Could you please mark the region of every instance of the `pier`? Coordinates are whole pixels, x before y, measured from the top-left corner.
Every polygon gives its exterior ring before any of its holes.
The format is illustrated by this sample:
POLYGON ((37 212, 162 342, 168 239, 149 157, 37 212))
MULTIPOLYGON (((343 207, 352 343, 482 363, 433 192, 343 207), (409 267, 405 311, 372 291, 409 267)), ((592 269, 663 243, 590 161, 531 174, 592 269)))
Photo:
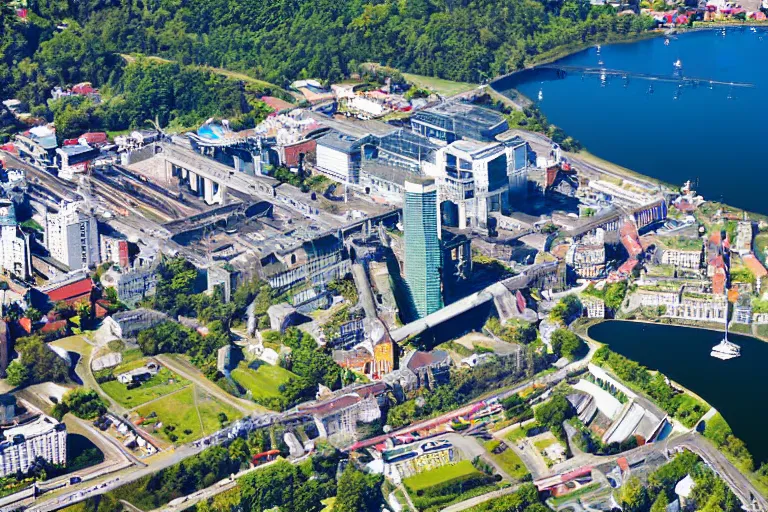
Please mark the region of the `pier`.
POLYGON ((701 85, 751 88, 755 85, 748 82, 712 80, 705 78, 692 77, 631 72, 600 67, 582 66, 574 66, 549 64, 547 65, 538 66, 534 69, 555 71, 558 78, 565 78, 569 73, 587 75, 594 75, 607 78, 636 79, 659 82, 676 83, 684 85, 697 86, 701 85))

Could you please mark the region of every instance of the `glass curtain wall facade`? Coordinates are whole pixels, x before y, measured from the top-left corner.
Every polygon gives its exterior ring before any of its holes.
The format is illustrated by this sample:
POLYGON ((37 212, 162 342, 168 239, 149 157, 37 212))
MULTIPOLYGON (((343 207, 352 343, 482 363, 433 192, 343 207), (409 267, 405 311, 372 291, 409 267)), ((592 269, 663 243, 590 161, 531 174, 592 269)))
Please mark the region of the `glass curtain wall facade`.
POLYGON ((433 179, 422 179, 405 181, 404 208, 403 207, 405 238, 405 276, 417 316, 421 318, 435 312, 443 307, 441 280, 441 260, 442 252, 440 247, 437 199, 437 188, 433 179))

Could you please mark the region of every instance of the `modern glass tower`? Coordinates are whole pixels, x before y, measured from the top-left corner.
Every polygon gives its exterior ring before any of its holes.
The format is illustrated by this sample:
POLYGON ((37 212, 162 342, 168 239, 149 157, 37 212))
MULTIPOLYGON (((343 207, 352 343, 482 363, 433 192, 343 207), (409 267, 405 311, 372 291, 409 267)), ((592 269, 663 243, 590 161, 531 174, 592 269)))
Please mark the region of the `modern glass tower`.
POLYGON ((441 284, 441 251, 439 234, 440 230, 437 203, 437 190, 434 179, 416 179, 410 178, 405 182, 404 213, 405 247, 405 276, 417 316, 421 318, 438 310, 443 306, 441 284))

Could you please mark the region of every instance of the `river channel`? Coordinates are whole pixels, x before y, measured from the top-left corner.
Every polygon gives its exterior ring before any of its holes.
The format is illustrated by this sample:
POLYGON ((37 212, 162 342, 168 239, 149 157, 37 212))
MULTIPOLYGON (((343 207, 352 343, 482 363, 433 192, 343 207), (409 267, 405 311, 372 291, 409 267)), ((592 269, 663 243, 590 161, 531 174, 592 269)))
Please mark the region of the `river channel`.
POLYGON ((563 79, 551 70, 526 71, 495 83, 494 87, 503 93, 514 87, 534 101, 550 121, 578 140, 594 155, 647 175, 676 185, 691 179, 706 199, 721 201, 753 211, 768 214, 765 143, 768 138, 768 68, 765 64, 768 51, 768 30, 745 27, 691 32, 669 39, 669 44, 661 37, 631 43, 589 48, 560 60, 555 64, 579 67, 603 68, 624 72, 614 75, 608 73, 603 81, 599 70, 594 75, 570 70, 563 79), (709 80, 749 83, 752 87, 709 84, 709 80), (680 76, 705 79, 696 85, 679 81, 680 76), (668 76, 672 81, 652 80, 640 75, 668 76))
POLYGON ((710 349, 722 339, 723 333, 702 329, 636 322, 608 321, 589 328, 589 335, 595 340, 609 345, 610 349, 653 370, 659 370, 671 379, 702 397, 722 414, 736 435, 746 443, 757 464, 768 460, 768 439, 765 428, 768 423, 768 392, 765 363, 768 359, 768 343, 751 337, 729 334, 729 339, 741 346, 741 357, 726 362, 710 357, 710 349))

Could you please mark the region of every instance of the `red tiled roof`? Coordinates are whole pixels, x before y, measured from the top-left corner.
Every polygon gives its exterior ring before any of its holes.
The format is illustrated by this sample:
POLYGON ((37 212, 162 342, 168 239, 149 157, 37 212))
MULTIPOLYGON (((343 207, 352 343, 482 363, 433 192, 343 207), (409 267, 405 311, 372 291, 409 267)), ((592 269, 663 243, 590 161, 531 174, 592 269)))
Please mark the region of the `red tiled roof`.
POLYGON ((108 135, 104 132, 88 132, 81 135, 78 139, 84 139, 89 144, 103 144, 108 142, 108 135))
POLYGON ((294 107, 291 103, 275 97, 269 96, 262 96, 261 100, 277 112, 285 110, 289 110, 294 107))
POLYGON ((754 254, 747 254, 741 258, 745 265, 754 276, 759 279, 764 277, 768 275, 768 272, 758 259, 756 258, 754 254))
POLYGON ((26 317, 21 318, 17 321, 19 325, 25 332, 30 333, 32 332, 32 323, 30 319, 26 317))
POLYGON ((57 302, 76 298, 90 293, 93 287, 93 283, 89 277, 84 278, 84 279, 68 284, 56 289, 47 292, 50 301, 57 302))
POLYGON ((719 231, 715 231, 710 237, 710 242, 714 245, 719 245, 722 243, 722 239, 721 232, 719 231))
POLYGON ((85 95, 94 93, 98 91, 92 87, 91 83, 85 82, 76 85, 72 87, 72 92, 76 94, 85 95))
POLYGON ((713 293, 721 295, 725 293, 726 277, 724 269, 718 269, 713 276, 712 281, 713 293))
POLYGON ((59 321, 50 322, 46 324, 41 328, 41 332, 45 333, 54 332, 64 329, 67 325, 67 320, 57 320, 59 321))
POLYGON ((711 265, 717 269, 725 269, 725 264, 724 259, 722 255, 717 255, 713 257, 709 260, 709 265, 711 265))

